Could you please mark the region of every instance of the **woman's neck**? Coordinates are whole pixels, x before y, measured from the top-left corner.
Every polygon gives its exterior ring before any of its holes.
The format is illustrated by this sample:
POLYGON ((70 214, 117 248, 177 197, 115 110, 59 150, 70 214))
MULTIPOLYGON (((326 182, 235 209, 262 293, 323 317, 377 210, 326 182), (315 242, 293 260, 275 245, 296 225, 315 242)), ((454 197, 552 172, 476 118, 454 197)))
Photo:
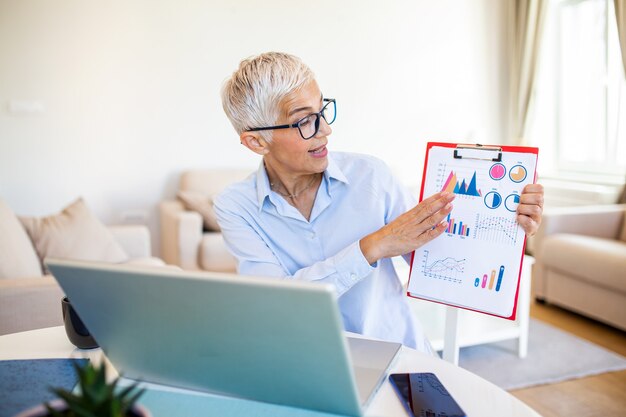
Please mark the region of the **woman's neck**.
POLYGON ((295 175, 280 174, 266 165, 265 167, 270 184, 270 189, 283 197, 289 204, 297 208, 306 219, 309 220, 313 205, 322 178, 322 174, 318 173, 295 175))
POLYGON ((308 190, 319 184, 321 177, 321 173, 301 174, 292 174, 279 172, 269 165, 265 163, 265 169, 267 173, 270 184, 272 190, 286 198, 296 198, 308 190))

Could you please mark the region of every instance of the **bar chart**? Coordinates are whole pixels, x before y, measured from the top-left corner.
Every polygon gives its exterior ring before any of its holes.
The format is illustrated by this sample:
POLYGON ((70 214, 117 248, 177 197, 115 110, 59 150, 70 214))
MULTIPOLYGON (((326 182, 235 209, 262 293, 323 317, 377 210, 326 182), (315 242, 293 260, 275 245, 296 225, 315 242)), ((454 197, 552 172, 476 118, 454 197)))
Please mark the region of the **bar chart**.
POLYGON ((502 264, 497 272, 495 268, 491 270, 490 274, 484 273, 481 280, 481 277, 476 277, 474 281, 474 287, 484 289, 493 290, 495 285, 495 291, 499 292, 502 286, 505 268, 502 264))
POLYGON ((462 236, 469 237, 470 229, 467 224, 462 221, 458 221, 454 218, 451 218, 451 214, 448 214, 446 221, 448 222, 448 226, 446 229, 445 233, 462 236))

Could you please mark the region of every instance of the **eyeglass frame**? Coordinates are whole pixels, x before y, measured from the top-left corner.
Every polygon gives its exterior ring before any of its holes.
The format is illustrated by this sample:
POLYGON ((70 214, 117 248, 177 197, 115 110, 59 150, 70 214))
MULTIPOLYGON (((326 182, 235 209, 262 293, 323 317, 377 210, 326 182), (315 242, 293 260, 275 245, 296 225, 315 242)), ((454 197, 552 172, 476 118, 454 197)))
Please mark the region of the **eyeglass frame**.
POLYGON ((323 118, 329 126, 336 120, 337 111, 336 110, 336 99, 329 98, 325 98, 322 100, 326 103, 319 112, 311 113, 297 121, 296 123, 266 127, 250 128, 245 131, 259 131, 280 129, 297 128, 301 136, 304 140, 308 140, 316 136, 319 131, 321 123, 319 119, 323 118), (317 116, 316 122, 316 126, 314 134, 308 137, 305 137, 300 128, 300 124, 313 115, 317 116), (332 102, 335 107, 335 114, 333 119, 329 123, 323 113, 326 109, 332 102))

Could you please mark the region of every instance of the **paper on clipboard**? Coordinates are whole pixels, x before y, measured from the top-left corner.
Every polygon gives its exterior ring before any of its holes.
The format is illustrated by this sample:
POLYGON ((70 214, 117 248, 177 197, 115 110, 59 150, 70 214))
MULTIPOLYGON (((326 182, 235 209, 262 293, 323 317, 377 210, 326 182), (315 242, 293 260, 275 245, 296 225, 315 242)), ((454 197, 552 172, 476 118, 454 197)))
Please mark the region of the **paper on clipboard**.
POLYGON ((420 200, 443 190, 456 193, 452 211, 448 217, 448 228, 442 235, 416 250, 413 255, 407 293, 410 296, 515 320, 517 297, 525 243, 525 233, 516 221, 516 210, 524 186, 534 182, 537 162, 538 149, 526 147, 501 147, 430 142, 427 148, 420 200))

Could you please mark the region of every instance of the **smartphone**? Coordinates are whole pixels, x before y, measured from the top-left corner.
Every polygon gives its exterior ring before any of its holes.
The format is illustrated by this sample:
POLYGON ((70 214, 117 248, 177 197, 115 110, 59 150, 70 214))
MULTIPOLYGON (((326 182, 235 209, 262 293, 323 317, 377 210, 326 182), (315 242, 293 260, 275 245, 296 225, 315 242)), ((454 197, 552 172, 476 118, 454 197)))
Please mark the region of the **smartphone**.
POLYGON ((434 373, 409 373, 407 374, 391 374, 389 378, 391 383, 403 404, 411 416, 416 417, 466 417, 466 415, 456 402, 441 383, 434 373))

